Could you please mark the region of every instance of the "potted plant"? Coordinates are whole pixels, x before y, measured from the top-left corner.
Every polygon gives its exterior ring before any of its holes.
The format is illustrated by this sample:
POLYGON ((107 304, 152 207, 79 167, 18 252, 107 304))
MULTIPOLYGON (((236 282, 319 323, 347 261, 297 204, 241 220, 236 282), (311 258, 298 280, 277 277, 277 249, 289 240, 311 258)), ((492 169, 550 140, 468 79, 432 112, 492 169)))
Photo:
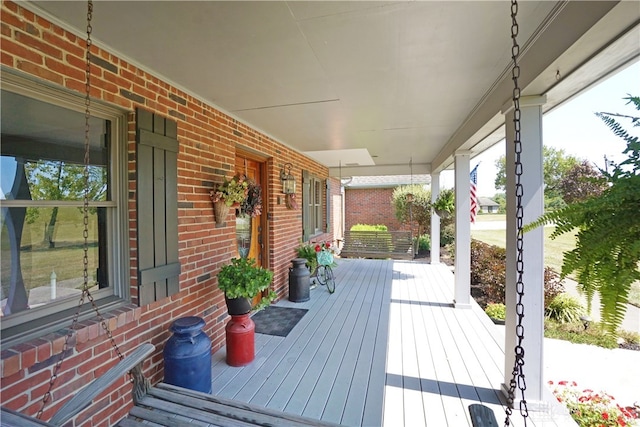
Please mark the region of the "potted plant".
POLYGON ((210 191, 210 198, 214 206, 215 219, 217 224, 222 224, 227 216, 230 206, 240 207, 247 197, 249 189, 249 184, 244 174, 237 174, 230 180, 224 179, 224 181, 215 185, 214 189, 210 191))
POLYGON ((485 313, 490 317, 492 321, 496 324, 504 325, 506 316, 506 306, 502 303, 489 303, 485 309, 485 313))
POLYGON ((446 218, 450 216, 455 210, 455 194, 453 189, 443 189, 439 194, 432 206, 437 215, 442 218, 446 218))
POLYGON ((296 249, 296 254, 298 258, 302 258, 306 259, 306 265, 309 270, 310 274, 313 275, 318 265, 316 252, 315 248, 315 244, 310 244, 302 242, 296 249))
POLYGON ((249 258, 232 258, 231 263, 223 266, 217 275, 218 279, 218 286, 225 294, 225 300, 227 304, 227 308, 230 315, 239 315, 246 314, 253 310, 259 310, 266 307, 276 298, 275 292, 271 290, 266 294, 256 306, 252 306, 252 301, 255 296, 269 288, 273 278, 273 272, 257 265, 255 259, 249 258))

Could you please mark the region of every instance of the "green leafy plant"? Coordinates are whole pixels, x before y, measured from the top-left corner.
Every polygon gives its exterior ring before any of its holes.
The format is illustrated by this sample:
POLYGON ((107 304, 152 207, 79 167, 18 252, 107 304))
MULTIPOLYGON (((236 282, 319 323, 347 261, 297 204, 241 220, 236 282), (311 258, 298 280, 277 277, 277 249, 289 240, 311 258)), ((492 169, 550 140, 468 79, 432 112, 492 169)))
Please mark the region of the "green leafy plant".
POLYGON ((379 224, 375 225, 367 224, 356 224, 350 227, 350 231, 387 231, 388 229, 386 225, 379 224))
POLYGON ((637 413, 631 408, 626 408, 616 403, 614 397, 604 392, 596 392, 590 389, 585 389, 581 390, 577 387, 577 383, 573 381, 561 381, 556 384, 553 381, 549 381, 549 385, 554 387, 553 392, 558 401, 564 404, 569 411, 573 419, 577 422, 580 427, 625 426, 632 426, 636 425, 637 413))
MULTIPOLYGON (((273 279, 273 272, 257 265, 255 259, 251 258, 233 258, 230 263, 223 266, 220 270, 217 276, 218 280, 218 286, 225 294, 228 299, 240 298, 247 298, 252 299, 260 293, 268 289, 273 279)), ((270 289, 266 296, 264 296, 258 306, 253 307, 253 311, 265 307, 269 304, 276 298, 276 294, 270 289)))
POLYGON ((453 214, 455 210, 455 193, 453 189, 442 189, 432 206, 433 208, 440 217, 444 217, 449 216, 453 214))
POLYGON ((505 320, 506 316, 506 306, 502 303, 489 303, 485 309, 485 313, 492 319, 505 320))
POLYGON ((561 323, 547 318, 544 323, 544 337, 558 339, 578 344, 586 344, 598 346, 604 348, 614 349, 619 347, 616 337, 605 330, 600 323, 590 323, 586 329, 582 321, 569 323, 561 323))
POLYGON ((417 238, 417 243, 418 251, 422 253, 430 251, 430 235, 426 234, 423 234, 417 238))
POLYGON ((249 185, 245 175, 241 174, 237 174, 230 180, 225 178, 223 182, 215 185, 214 189, 210 191, 210 197, 213 203, 221 201, 225 203, 227 206, 238 205, 244 202, 248 195, 249 185))
POLYGON ((561 293, 553 298, 545 309, 545 316, 547 319, 551 319, 561 323, 566 323, 577 322, 584 313, 584 308, 577 299, 565 293, 561 293))
POLYGON ((306 265, 309 270, 313 275, 318 265, 316 253, 315 248, 315 244, 311 244, 303 242, 296 248, 296 254, 298 258, 302 258, 306 259, 306 265))
POLYGON ((391 203, 394 208, 394 213, 397 220, 402 223, 408 225, 410 223, 417 224, 418 228, 418 235, 425 234, 430 230, 431 217, 432 213, 431 200, 431 192, 422 185, 414 184, 412 185, 404 185, 396 187, 393 192, 391 203))
MULTIPOLYGON (((633 126, 640 126, 640 117, 633 117, 609 113, 596 113, 614 133, 624 139, 627 145, 624 151, 628 158, 614 167, 611 173, 601 170, 609 185, 602 194, 573 204, 554 212, 549 212, 525 227, 526 231, 545 224, 555 224, 556 228, 550 238, 577 230, 575 249, 564 253, 562 271, 562 277, 574 273, 588 300, 588 312, 591 312, 591 302, 595 293, 599 292, 601 304, 600 309, 602 321, 610 332, 615 333, 624 318, 630 289, 633 282, 640 280, 640 271, 638 267, 640 260, 640 192, 640 139, 631 135, 618 123, 617 118, 627 118, 632 120, 633 126)), ((640 97, 630 97, 626 98, 640 111, 640 97)))

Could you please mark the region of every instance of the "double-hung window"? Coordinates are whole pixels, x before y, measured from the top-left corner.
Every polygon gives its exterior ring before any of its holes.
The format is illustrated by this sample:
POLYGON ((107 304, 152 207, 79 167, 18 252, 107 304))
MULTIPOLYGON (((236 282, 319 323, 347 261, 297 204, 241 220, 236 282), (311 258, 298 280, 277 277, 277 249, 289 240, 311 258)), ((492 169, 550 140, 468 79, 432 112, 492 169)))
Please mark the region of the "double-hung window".
POLYGON ((126 161, 124 143, 125 116, 119 111, 94 103, 90 121, 88 187, 85 182, 85 107, 83 98, 3 72, 2 94, 0 162, 1 246, 1 290, 2 340, 22 340, 68 325, 78 303, 84 282, 84 200, 86 188, 88 196, 88 249, 87 254, 88 282, 93 298, 105 309, 128 296, 128 260, 126 246, 126 201, 122 199, 126 194, 121 187, 126 184, 126 161))
POLYGON ((326 184, 325 181, 313 175, 307 171, 303 171, 303 240, 307 241, 315 235, 322 233, 325 229, 323 221, 323 196, 326 184))

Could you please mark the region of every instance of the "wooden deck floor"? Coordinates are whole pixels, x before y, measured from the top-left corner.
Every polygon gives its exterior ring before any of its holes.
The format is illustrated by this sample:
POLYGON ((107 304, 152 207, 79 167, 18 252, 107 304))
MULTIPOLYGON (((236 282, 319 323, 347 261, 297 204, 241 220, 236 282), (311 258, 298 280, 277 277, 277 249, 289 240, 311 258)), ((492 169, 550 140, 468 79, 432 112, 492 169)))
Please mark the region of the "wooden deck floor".
MULTIPOLYGON (((311 290, 311 300, 300 304, 282 300, 278 305, 310 309, 286 338, 256 333, 256 359, 248 366, 237 368, 226 365, 224 348, 213 355, 213 395, 348 426, 471 426, 467 406, 472 403, 483 403, 493 409, 500 424, 504 421, 503 395, 499 390, 503 381, 504 339, 499 331, 476 305, 471 309, 452 308, 454 278, 448 267, 409 261, 342 259, 335 271, 337 282, 336 292, 330 295, 322 285, 311 290)), ((561 415, 532 413, 527 425, 544 426, 574 425, 561 415)), ((513 425, 525 425, 517 413, 512 418, 513 425)))

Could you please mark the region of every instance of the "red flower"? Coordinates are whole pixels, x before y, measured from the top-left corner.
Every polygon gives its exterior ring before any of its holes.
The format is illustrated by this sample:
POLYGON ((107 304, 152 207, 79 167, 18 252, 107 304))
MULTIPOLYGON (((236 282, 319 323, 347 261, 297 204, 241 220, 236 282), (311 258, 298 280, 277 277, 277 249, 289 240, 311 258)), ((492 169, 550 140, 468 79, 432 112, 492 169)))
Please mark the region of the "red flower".
POLYGON ((315 251, 318 252, 320 252, 322 248, 321 247, 318 243, 315 247, 315 251))
POLYGON ((605 420, 608 420, 609 418, 609 414, 607 412, 603 412, 602 414, 602 418, 605 420))

